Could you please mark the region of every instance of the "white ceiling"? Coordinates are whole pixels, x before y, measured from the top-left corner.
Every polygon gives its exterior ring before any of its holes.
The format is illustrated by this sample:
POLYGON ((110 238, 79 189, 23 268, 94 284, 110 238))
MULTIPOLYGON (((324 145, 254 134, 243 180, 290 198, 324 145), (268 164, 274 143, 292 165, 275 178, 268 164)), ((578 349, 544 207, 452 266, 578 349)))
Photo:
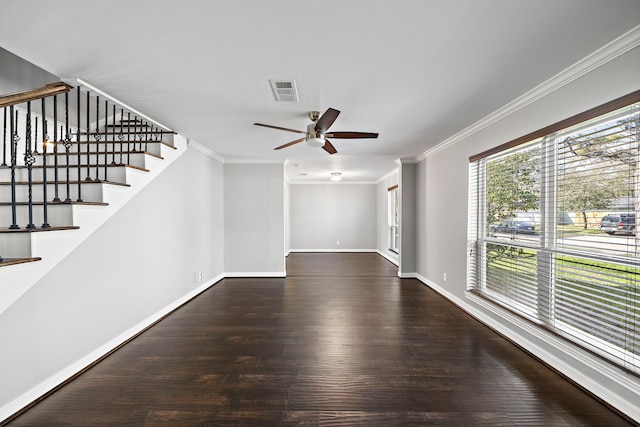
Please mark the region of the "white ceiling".
POLYGON ((275 0, 108 0, 0 0, 0 46, 58 76, 80 78, 208 148, 229 162, 288 162, 286 172, 291 181, 328 181, 330 172, 341 171, 346 182, 374 182, 395 168, 398 157, 412 159, 503 106, 640 24, 640 0, 275 0), (310 110, 324 111, 330 106, 342 112, 330 130, 379 132, 379 139, 332 140, 339 154, 331 155, 303 143, 275 152, 273 148, 298 138, 297 134, 253 126, 256 121, 305 131, 310 110), (300 98, 298 103, 276 103, 267 80, 295 78, 300 98))

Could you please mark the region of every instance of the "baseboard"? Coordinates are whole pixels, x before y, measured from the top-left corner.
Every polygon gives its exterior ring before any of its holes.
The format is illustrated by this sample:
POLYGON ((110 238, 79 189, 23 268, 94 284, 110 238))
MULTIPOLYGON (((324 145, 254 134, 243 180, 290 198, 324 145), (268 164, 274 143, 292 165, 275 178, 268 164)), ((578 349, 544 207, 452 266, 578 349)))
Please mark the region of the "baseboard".
POLYGON ((85 356, 31 389, 27 392, 12 401, 0 409, 0 426, 10 417, 21 411, 67 381, 80 373, 129 340, 133 338, 179 307, 197 296, 224 278, 222 274, 207 281, 187 294, 158 311, 85 356))
POLYGON ((408 279, 410 278, 417 279, 418 277, 417 273, 413 272, 411 272, 407 273, 398 271, 398 277, 401 278, 408 279))
POLYGON ((481 322, 518 345, 575 383, 635 421, 640 422, 640 386, 640 381, 630 375, 601 359, 553 334, 546 332, 527 321, 480 298, 470 293, 466 294, 465 300, 460 299, 437 284, 418 274, 416 278, 437 292, 481 322), (541 347, 524 334, 528 334, 552 346, 558 352, 551 352, 545 348, 541 347), (497 320, 468 302, 467 300, 474 302, 507 322, 506 324, 497 320), (605 386, 595 379, 599 376, 603 376, 615 384, 615 388, 605 386), (593 370, 594 375, 585 375, 584 371, 578 370, 578 366, 593 370))
POLYGON ((286 271, 280 272, 228 272, 224 273, 224 278, 255 278, 266 277, 270 278, 274 277, 277 278, 282 277, 286 277, 286 271))
POLYGON ((399 262, 398 259, 392 257, 386 253, 383 252, 379 250, 377 250, 377 252, 378 254, 386 259, 397 266, 399 266, 399 262))
POLYGON ((347 252, 352 253, 373 253, 378 252, 377 249, 328 249, 291 249, 290 252, 300 252, 302 253, 309 252, 324 253, 322 252, 331 253, 343 253, 347 252))

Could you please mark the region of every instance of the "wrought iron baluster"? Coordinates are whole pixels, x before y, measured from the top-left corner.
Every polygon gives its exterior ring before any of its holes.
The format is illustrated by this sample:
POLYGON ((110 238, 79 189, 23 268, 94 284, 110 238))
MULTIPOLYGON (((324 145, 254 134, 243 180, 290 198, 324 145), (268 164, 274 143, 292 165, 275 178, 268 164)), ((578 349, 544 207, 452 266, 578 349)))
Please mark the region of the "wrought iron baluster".
POLYGON ((3 123, 3 161, 0 167, 8 167, 7 163, 6 162, 6 153, 7 131, 7 107, 6 107, 4 108, 3 109, 3 114, 4 118, 3 123))
POLYGON ((11 125, 10 132, 12 137, 10 153, 11 157, 11 201, 12 219, 12 223, 9 228, 12 229, 17 229, 21 228, 17 225, 16 202, 16 181, 15 177, 17 145, 20 138, 19 137, 17 132, 18 124, 18 116, 17 111, 15 117, 15 127, 14 124, 14 106, 10 106, 11 125))
POLYGON ((115 120, 116 114, 116 106, 114 103, 112 110, 112 160, 111 165, 116 165, 115 156, 116 158, 116 134, 115 136, 116 128, 115 120))
POLYGON ((92 181, 90 170, 90 104, 91 106, 90 99, 90 93, 91 92, 87 91, 87 95, 86 118, 86 127, 87 125, 86 134, 86 160, 87 176, 84 181, 92 181))
POLYGON ((53 202, 60 202, 59 193, 59 179, 58 168, 57 143, 58 145, 57 128, 58 119, 57 112, 57 95, 53 95, 54 111, 54 117, 53 119, 54 123, 53 130, 54 128, 53 145, 54 167, 54 195, 53 202))
POLYGON ((68 107, 69 103, 68 96, 68 92, 65 92, 65 136, 63 142, 65 148, 66 168, 66 196, 65 203, 71 203, 70 192, 70 158, 69 154, 71 145, 71 138, 69 124, 69 114, 68 107))
POLYGON ((36 116, 35 119, 34 127, 35 133, 33 141, 34 143, 34 150, 32 154, 36 155, 40 154, 38 152, 37 146, 38 148, 38 127, 39 123, 38 116, 36 116))
POLYGON ((146 152, 148 148, 149 134, 149 127, 148 123, 145 122, 145 144, 144 151, 146 152))
POLYGON ((96 158, 96 166, 95 170, 96 174, 95 182, 100 182, 99 175, 99 155, 100 151, 99 148, 101 137, 99 130, 99 120, 100 102, 100 98, 98 95, 96 98, 96 126, 94 136, 96 143, 96 148, 95 152, 96 158))
POLYGON ((37 227, 33 223, 33 191, 32 168, 36 158, 32 155, 31 136, 32 131, 31 126, 31 101, 27 102, 25 146, 24 161, 27 167, 28 177, 27 183, 28 189, 28 223, 26 227, 28 229, 33 229, 37 227))
POLYGON ((35 117, 35 122, 33 128, 34 126, 35 134, 33 140, 34 148, 32 153, 34 156, 39 154, 38 149, 38 126, 39 122, 37 114, 35 117))
POLYGON ((138 151, 136 147, 136 139, 138 140, 139 148, 140 146, 140 151, 142 151, 142 135, 141 131, 142 127, 138 125, 138 116, 133 117, 133 123, 135 124, 135 128, 134 132, 136 133, 133 137, 133 151, 134 153, 138 151))
MULTIPOLYGON (((130 117, 132 113, 128 112, 127 127, 127 136, 128 134, 127 143, 127 165, 130 165, 130 155, 131 149, 130 145, 131 141, 131 129, 130 131, 131 125, 131 121, 130 117)), ((135 148, 135 136, 134 138, 134 150, 135 148)))
POLYGON ((119 164, 123 166, 123 143, 124 139, 123 130, 123 111, 121 108, 120 125, 120 134, 119 132, 118 138, 120 141, 120 159, 119 164))
POLYGON ((46 108, 46 103, 44 97, 41 102, 42 108, 42 136, 43 140, 42 144, 43 150, 42 156, 43 162, 43 223, 42 228, 50 228, 50 224, 48 222, 48 215, 47 178, 47 146, 49 137, 47 131, 46 108))
POLYGON ((77 88, 77 124, 76 143, 77 149, 76 153, 77 157, 77 187, 78 195, 77 202, 82 202, 81 189, 81 147, 80 143, 81 139, 80 135, 81 133, 81 96, 80 85, 77 88))
POLYGON ((37 152, 38 140, 38 129, 39 123, 38 116, 35 117, 34 131, 35 133, 33 141, 34 143, 34 150, 32 154, 36 155, 40 154, 37 152))
POLYGON ((108 159, 108 100, 105 100, 105 122, 104 124, 105 128, 105 132, 104 139, 105 137, 104 146, 104 181, 108 181, 107 165, 108 159))
POLYGON ((142 150, 142 144, 143 136, 142 127, 143 129, 142 122, 135 115, 135 122, 137 135, 138 139, 139 148, 140 149, 136 150, 134 143, 134 151, 143 151, 142 150))

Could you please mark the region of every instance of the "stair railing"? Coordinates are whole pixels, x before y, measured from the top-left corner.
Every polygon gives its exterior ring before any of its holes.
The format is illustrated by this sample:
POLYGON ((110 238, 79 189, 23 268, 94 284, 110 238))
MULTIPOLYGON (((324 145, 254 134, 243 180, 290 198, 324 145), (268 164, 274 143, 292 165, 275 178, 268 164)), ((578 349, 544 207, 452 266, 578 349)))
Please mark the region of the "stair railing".
MULTIPOLYGON (((10 210, 11 224, 0 224, 0 230, 21 230, 50 229, 49 218, 49 207, 56 204, 86 203, 83 193, 84 186, 95 182, 110 182, 110 167, 131 165, 132 155, 148 152, 150 143, 159 143, 164 134, 175 134, 171 130, 154 126, 124 105, 103 94, 103 104, 101 103, 100 92, 94 95, 89 87, 73 86, 60 82, 24 92, 0 96, 0 108, 2 112, 2 137, 0 173, 0 195, 6 193, 6 187, 10 186, 10 197, 0 196, 0 209, 10 210), (40 227, 34 224, 34 209, 40 205, 43 222, 40 227), (34 200, 34 189, 41 187, 39 200, 34 200), (26 206, 27 212, 22 216, 18 215, 19 206, 26 206), (34 172, 41 169, 41 180, 34 179, 34 172), (82 92, 86 92, 86 100, 82 102, 82 92), (47 171, 53 167, 53 178, 47 171), (59 117, 59 108, 63 113, 64 117, 59 117), (53 198, 49 196, 49 190, 53 190, 53 198), (73 89, 76 96, 69 96, 73 89)), ((4 260, 0 252, 0 264, 4 260)))

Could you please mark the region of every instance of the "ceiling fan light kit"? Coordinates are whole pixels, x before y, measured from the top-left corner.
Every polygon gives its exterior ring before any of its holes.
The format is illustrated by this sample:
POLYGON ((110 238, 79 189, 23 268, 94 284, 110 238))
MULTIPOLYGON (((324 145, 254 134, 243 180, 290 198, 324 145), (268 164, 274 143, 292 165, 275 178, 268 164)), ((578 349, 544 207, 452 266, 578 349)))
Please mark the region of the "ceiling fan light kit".
MULTIPOLYGON (((315 129, 315 123, 312 123, 307 126, 307 137, 306 142, 308 146, 313 147, 321 147, 325 145, 325 138, 323 133, 315 129)), ((311 118, 311 112, 310 115, 311 118)))
POLYGON ((325 145, 325 139, 320 137, 311 137, 313 138, 308 138, 306 142, 308 146, 313 147, 321 147, 325 145))
POLYGON ((254 123, 254 125, 276 129, 290 132, 306 134, 306 136, 274 148, 274 150, 282 149, 298 143, 304 141, 311 147, 321 147, 330 154, 334 154, 338 152, 327 137, 345 139, 375 138, 379 137, 377 133, 363 132, 336 132, 326 133, 341 112, 330 107, 322 116, 318 111, 312 111, 308 113, 309 117, 313 123, 309 124, 306 132, 298 130, 260 123, 254 123))

